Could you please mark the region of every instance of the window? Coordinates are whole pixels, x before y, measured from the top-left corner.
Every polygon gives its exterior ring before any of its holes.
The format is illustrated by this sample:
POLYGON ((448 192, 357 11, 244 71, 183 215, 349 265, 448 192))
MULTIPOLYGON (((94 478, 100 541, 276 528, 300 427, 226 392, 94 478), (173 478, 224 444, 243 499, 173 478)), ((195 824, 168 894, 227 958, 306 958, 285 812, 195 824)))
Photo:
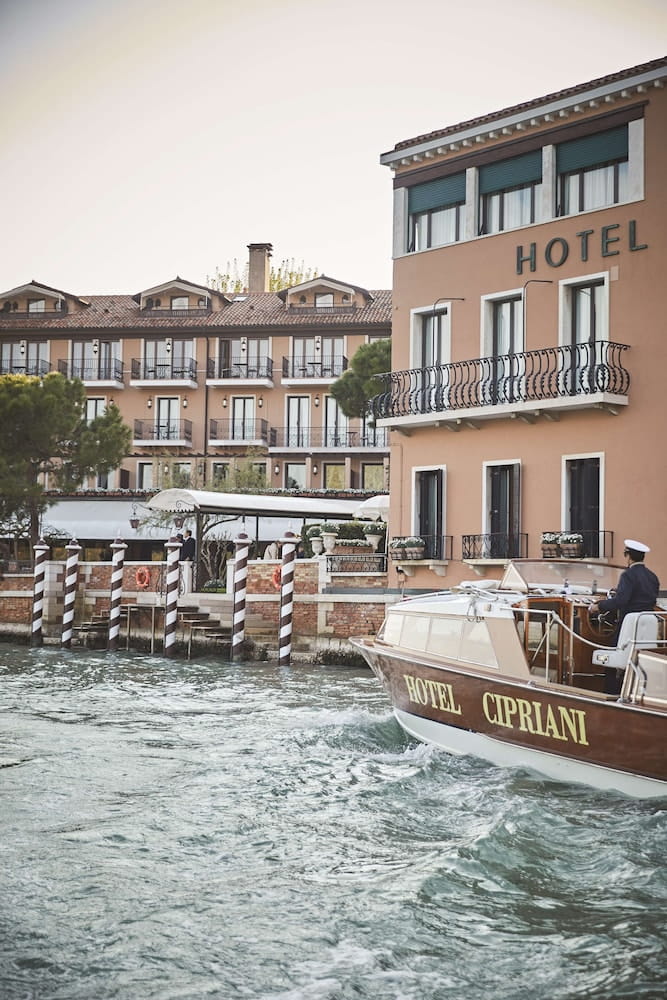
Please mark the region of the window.
POLYGON ((344 356, 344 338, 327 336, 319 337, 294 337, 292 348, 293 370, 293 377, 333 378, 341 375, 347 365, 344 356))
POLYGON ((558 199, 556 215, 576 214, 619 203, 629 198, 628 126, 624 125, 604 132, 559 144, 556 148, 557 187, 558 199))
POLYGON ((106 409, 106 400, 103 398, 88 398, 86 402, 86 418, 87 422, 90 422, 96 418, 103 415, 106 409))
POLYGON ((345 465, 341 463, 325 463, 323 470, 323 485, 325 489, 344 489, 346 485, 345 478, 345 465))
POLYGON ((420 412, 430 412, 444 408, 448 402, 448 383, 449 373, 446 367, 450 358, 451 331, 449 311, 444 305, 435 310, 432 306, 424 310, 415 310, 413 317, 412 366, 419 370, 415 375, 415 383, 418 390, 415 400, 420 412))
POLYGON ((49 368, 47 357, 47 342, 29 341, 5 342, 0 344, 0 375, 17 374, 38 375, 45 374, 49 368))
POLYGON ((486 406, 515 401, 521 398, 522 388, 522 370, 516 357, 524 351, 523 310, 522 295, 519 289, 512 294, 483 297, 484 323, 482 353, 484 359, 481 363, 479 391, 481 404, 486 406))
POLYGON ((188 309, 189 305, 189 301, 188 296, 172 296, 171 301, 171 306, 172 310, 179 310, 188 309))
POLYGON ((191 462, 174 462, 172 465, 172 486, 176 488, 188 488, 191 484, 191 462))
POLYGON ((71 375, 84 381, 107 380, 116 377, 116 360, 120 358, 120 341, 102 341, 97 339, 92 341, 72 341, 72 356, 71 375))
POLYGON ((180 410, 178 397, 161 397, 157 399, 156 412, 155 438, 158 440, 178 440, 181 436, 181 422, 179 416, 180 410))
POLYGON ((139 462, 137 465, 137 488, 139 489, 148 490, 153 488, 153 462, 139 462))
POLYGON ((217 487, 221 486, 228 482, 230 474, 230 462, 212 462, 212 469, 213 485, 217 487))
POLYGON ((542 178, 542 150, 537 150, 520 156, 482 166, 479 170, 479 197, 480 235, 495 233, 524 226, 539 221, 539 200, 542 178))
POLYGON ((306 468, 305 464, 297 463, 286 463, 285 468, 285 485, 287 489, 300 489, 305 488, 306 482, 306 468))
POLYGON ((444 492, 445 468, 415 469, 414 476, 415 533, 425 541, 425 556, 429 558, 444 559, 444 492))
POLYGON ((408 252, 414 252, 459 241, 461 238, 465 199, 465 171, 454 175, 410 187, 408 191, 408 213, 409 219, 408 252))
POLYGON ((332 308, 334 305, 334 298, 333 293, 316 293, 314 299, 316 308, 332 308))
POLYGON ((600 533, 601 521, 601 462, 599 456, 565 458, 566 500, 568 511, 567 530, 583 533, 584 542, 584 554, 589 557, 598 557, 600 553, 600 544, 602 537, 600 533))
POLYGON ((33 299, 28 301, 28 313, 41 313, 45 312, 45 299, 33 299))
POLYGON ((363 463, 361 471, 362 489, 369 491, 381 491, 386 489, 384 468, 384 464, 377 464, 363 463))
POLYGON ((561 340, 566 352, 566 361, 560 374, 562 383, 560 387, 564 393, 574 394, 596 391, 599 379, 601 386, 605 384, 605 342, 608 338, 608 275, 596 275, 587 279, 563 283, 561 287, 561 340))
POLYGON ((325 415, 324 438, 324 446, 338 448, 349 446, 348 433, 348 419, 340 408, 336 400, 331 396, 325 396, 325 415))
POLYGON ((193 357, 193 340, 173 340, 169 338, 164 340, 154 341, 147 341, 145 345, 145 378, 165 379, 189 377, 194 378, 195 374, 193 357))

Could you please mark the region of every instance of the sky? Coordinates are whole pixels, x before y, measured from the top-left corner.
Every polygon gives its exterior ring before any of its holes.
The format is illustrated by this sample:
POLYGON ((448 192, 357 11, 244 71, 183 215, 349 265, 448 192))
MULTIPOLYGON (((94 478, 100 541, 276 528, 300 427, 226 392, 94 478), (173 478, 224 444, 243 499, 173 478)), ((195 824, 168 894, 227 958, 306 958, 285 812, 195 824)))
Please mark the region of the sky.
POLYGON ((378 158, 400 141, 667 55, 667 0, 321 0, 0 0, 0 220, 0 288, 7 290, 33 280, 76 294, 135 293, 177 276, 201 284, 236 261, 242 270, 250 242, 272 243, 274 265, 286 260, 369 289, 391 287, 392 173, 378 158))

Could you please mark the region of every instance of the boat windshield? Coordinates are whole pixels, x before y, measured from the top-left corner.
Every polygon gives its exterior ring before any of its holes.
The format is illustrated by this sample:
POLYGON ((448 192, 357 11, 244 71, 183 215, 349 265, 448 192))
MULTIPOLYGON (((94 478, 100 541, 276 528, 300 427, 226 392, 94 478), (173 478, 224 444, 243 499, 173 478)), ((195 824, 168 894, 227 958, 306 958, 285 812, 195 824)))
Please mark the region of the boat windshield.
POLYGON ((536 588, 550 589, 563 587, 565 580, 571 586, 580 587, 585 590, 604 593, 608 590, 616 587, 623 567, 591 561, 558 559, 553 561, 537 560, 519 560, 510 562, 499 585, 499 589, 526 592, 536 588))

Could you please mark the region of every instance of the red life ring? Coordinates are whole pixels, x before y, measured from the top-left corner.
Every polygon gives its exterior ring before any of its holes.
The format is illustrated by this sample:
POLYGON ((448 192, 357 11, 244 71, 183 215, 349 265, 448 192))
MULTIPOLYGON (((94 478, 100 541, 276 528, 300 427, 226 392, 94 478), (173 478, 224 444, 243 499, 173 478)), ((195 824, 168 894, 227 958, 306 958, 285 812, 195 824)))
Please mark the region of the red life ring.
POLYGON ((281 590, 281 566, 276 566, 271 577, 273 585, 277 590, 281 590))
POLYGON ((150 570, 146 567, 139 567, 135 574, 135 581, 137 586, 141 589, 147 589, 150 583, 150 570))

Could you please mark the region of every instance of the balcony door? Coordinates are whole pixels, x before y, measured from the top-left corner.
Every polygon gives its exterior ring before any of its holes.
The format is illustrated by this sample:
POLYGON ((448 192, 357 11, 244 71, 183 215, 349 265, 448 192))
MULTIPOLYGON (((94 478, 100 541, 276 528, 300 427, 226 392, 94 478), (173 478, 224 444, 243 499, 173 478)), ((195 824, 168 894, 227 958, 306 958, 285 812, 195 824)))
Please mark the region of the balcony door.
POLYGON ((348 419, 340 408, 336 400, 331 396, 325 396, 325 416, 324 443, 326 447, 332 447, 339 448, 348 446, 348 419))
POLYGON ((520 297, 495 301, 493 307, 492 355, 491 368, 491 404, 513 402, 521 398, 521 388, 519 382, 516 355, 524 351, 523 336, 523 316, 522 301, 520 297))
POLYGON ((423 538, 426 544, 425 555, 430 558, 443 559, 443 543, 444 469, 419 470, 416 475, 416 494, 415 498, 416 510, 416 529, 417 535, 423 538))
POLYGON ((287 399, 287 413, 286 446, 291 447, 310 447, 310 398, 306 396, 292 396, 287 399))
POLYGON ((570 287, 571 305, 571 324, 570 339, 572 354, 571 377, 571 393, 595 392, 597 366, 601 359, 595 355, 600 349, 598 343, 606 337, 606 289, 602 281, 581 285, 575 285, 570 287))
POLYGON ((520 556, 520 466, 515 463, 504 465, 490 465, 487 469, 487 492, 488 502, 487 521, 488 543, 487 550, 490 558, 516 558, 520 556))
POLYGON ((156 422, 155 435, 158 440, 176 440, 180 438, 179 399, 176 397, 161 397, 157 399, 156 412, 156 422))
POLYGON ((254 397, 235 397, 232 402, 231 436, 233 440, 241 440, 246 441, 254 439, 255 435, 255 401, 254 397))
POLYGON ((448 396, 444 365, 448 362, 449 354, 449 319, 447 309, 443 308, 435 312, 426 313, 421 316, 421 326, 418 347, 417 367, 419 368, 418 402, 419 412, 432 412, 448 406, 448 396))
POLYGON ((585 555, 596 558, 600 553, 600 461, 599 457, 568 460, 566 464, 568 503, 568 530, 582 533, 584 538, 585 555))

